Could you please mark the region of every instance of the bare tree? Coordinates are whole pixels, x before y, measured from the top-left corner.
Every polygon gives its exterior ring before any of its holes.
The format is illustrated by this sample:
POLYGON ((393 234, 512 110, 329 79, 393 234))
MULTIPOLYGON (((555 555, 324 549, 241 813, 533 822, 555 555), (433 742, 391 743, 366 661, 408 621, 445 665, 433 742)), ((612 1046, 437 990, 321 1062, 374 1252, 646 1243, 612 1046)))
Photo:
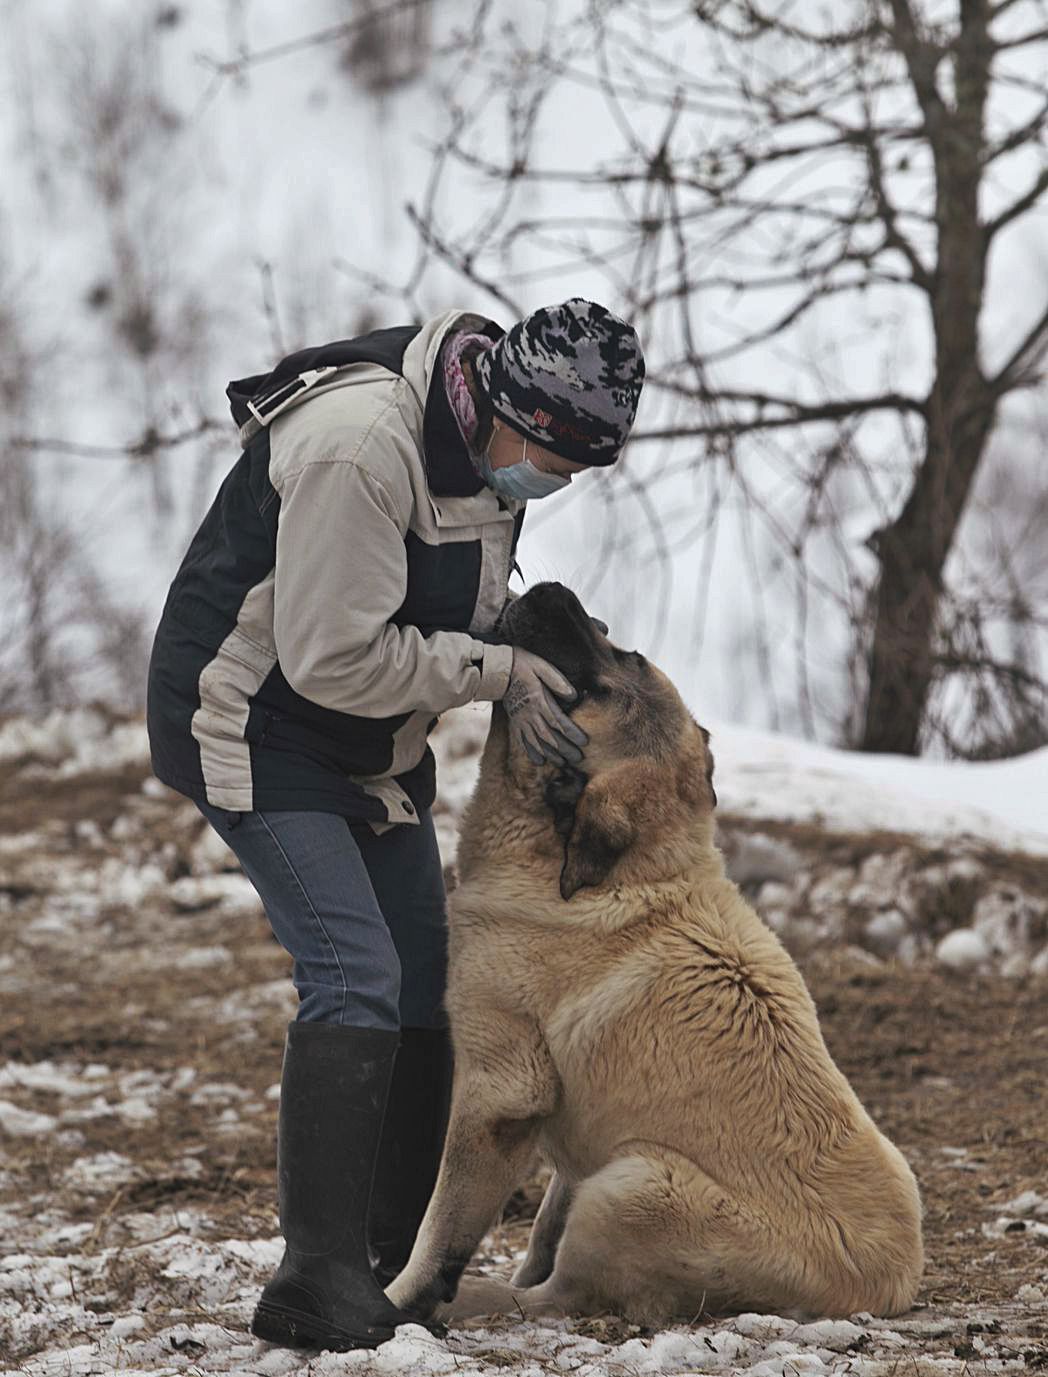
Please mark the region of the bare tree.
MULTIPOLYGON (((481 5, 463 73, 448 92, 453 118, 426 200, 413 210, 427 252, 518 311, 520 294, 568 273, 601 274, 654 346, 646 424, 635 441, 677 446, 661 474, 706 473, 702 503, 726 508, 731 491, 794 584, 797 645, 804 652, 821 601, 849 623, 858 707, 840 715, 839 728, 865 750, 914 753, 936 739, 951 749, 986 754, 991 744, 1048 737, 1037 645, 1047 612, 1018 586, 987 596, 964 573, 960 533, 980 471, 997 444, 999 464, 1018 470, 1023 452, 1003 458, 994 435, 1002 410, 1043 382, 1048 351, 1048 270, 1029 283, 1015 318, 994 310, 1004 262, 1048 192, 1048 9, 1043 0, 860 0, 825 8, 772 0, 594 0, 548 11, 541 34, 497 31, 481 5), (482 215, 463 221, 460 182, 468 173, 491 188, 482 215), (947 731, 961 688, 975 736, 947 731), (492 120, 492 91, 506 92, 500 121, 492 120), (505 129, 503 148, 493 152, 492 127, 505 129)), ((714 539, 711 511, 656 511, 661 549, 714 539)), ((803 666, 798 681, 800 724, 814 729, 810 687, 803 666)))
POLYGON ((98 276, 85 287, 84 303, 113 365, 108 390, 128 413, 128 428, 134 428, 140 472, 148 479, 158 519, 169 520, 175 505, 167 472, 157 458, 163 446, 148 443, 164 429, 170 415, 184 421, 187 400, 203 390, 216 308, 187 244, 194 170, 184 114, 165 93, 163 42, 181 18, 177 7, 161 7, 156 12, 83 16, 51 41, 51 66, 61 98, 58 137, 89 194, 90 216, 85 218, 85 241, 99 230, 98 276))
POLYGON ((76 526, 53 511, 27 449, 19 443, 18 429, 40 404, 41 378, 47 373, 41 354, 33 348, 26 326, 26 307, 11 284, 7 265, 0 261, 0 327, 5 345, 0 360, 0 439, 6 456, 0 470, 0 583, 5 593, 0 609, 0 713, 39 712, 102 698, 125 709, 140 701, 146 650, 145 627, 140 613, 118 606, 92 569, 80 546, 76 526))

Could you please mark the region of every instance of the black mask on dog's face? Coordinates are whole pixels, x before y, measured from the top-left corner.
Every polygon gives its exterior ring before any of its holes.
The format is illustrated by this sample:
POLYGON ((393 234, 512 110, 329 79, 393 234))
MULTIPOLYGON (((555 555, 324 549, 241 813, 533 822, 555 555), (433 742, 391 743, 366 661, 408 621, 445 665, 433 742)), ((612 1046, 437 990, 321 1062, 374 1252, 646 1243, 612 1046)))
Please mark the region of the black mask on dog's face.
POLYGON ((568 678, 580 694, 597 691, 600 675, 627 653, 617 650, 591 619, 574 593, 559 583, 549 582, 536 585, 506 608, 497 627, 498 634, 506 642, 525 649, 546 659, 568 678))
POLYGON ((616 737, 615 750, 620 757, 647 755, 653 759, 672 758, 680 726, 677 713, 687 713, 674 688, 640 653, 616 647, 589 616, 573 592, 558 583, 539 583, 505 609, 498 631, 503 640, 545 658, 570 680, 579 697, 565 707, 572 713, 591 698, 615 705, 607 720, 616 737))
POLYGON ((560 584, 544 582, 507 606, 499 630, 503 639, 548 660, 569 679, 580 695, 567 709, 578 712, 590 739, 581 764, 547 772, 541 787, 554 830, 563 843, 565 859, 559 882, 562 899, 568 900, 581 888, 601 885, 629 846, 654 844, 650 800, 662 796, 664 811, 674 797, 693 819, 707 817, 716 803, 707 734, 693 719, 672 683, 639 653, 617 648, 591 619, 575 595, 560 584))

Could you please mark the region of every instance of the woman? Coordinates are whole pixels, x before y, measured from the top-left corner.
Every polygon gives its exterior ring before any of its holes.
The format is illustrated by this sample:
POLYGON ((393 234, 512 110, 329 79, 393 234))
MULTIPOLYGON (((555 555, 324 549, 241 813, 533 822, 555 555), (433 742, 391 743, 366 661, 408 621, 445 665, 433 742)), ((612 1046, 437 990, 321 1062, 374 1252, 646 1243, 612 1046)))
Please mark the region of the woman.
POLYGON ((513 730, 535 764, 579 762, 586 737, 556 701, 574 697, 571 685, 542 658, 490 639, 504 602, 526 501, 560 490, 587 466, 614 464, 634 419, 645 368, 635 331, 598 304, 575 299, 534 312, 506 333, 489 320, 460 312, 291 355, 269 374, 231 383, 228 393, 245 451, 223 483, 172 584, 155 640, 149 671, 148 723, 155 774, 192 799, 232 849, 264 902, 274 933, 291 955, 300 1004, 284 1049, 278 1141, 280 1216, 287 1251, 255 1310, 252 1332, 271 1341, 339 1348, 378 1344, 405 1320, 381 1290, 405 1263, 440 1163, 452 1057, 442 1005, 446 956, 444 886, 431 817, 436 779, 427 737, 441 711, 472 701, 503 701, 513 730))

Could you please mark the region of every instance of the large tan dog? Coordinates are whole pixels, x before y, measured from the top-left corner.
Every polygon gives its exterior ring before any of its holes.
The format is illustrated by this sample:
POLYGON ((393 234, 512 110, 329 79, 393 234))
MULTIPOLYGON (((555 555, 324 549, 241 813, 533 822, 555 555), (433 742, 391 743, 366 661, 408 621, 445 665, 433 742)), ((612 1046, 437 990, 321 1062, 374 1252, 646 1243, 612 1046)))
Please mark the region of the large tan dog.
POLYGON ((450 1316, 502 1309, 528 1314, 617 1312, 643 1324, 743 1308, 800 1315, 897 1314, 914 1300, 922 1267, 919 1197, 908 1164, 872 1122, 825 1048, 811 999, 791 958, 726 877, 712 838, 714 797, 708 740, 666 677, 638 655, 614 648, 562 586, 546 583, 519 599, 507 613, 506 638, 555 662, 581 692, 573 717, 590 735, 582 770, 537 769, 510 744, 505 714, 496 708, 459 851, 461 883, 452 900, 449 1008, 457 1062, 451 1119, 439 1180, 409 1264, 388 1290, 396 1304, 426 1316, 454 1297, 462 1271, 505 1200, 541 1155, 556 1169, 513 1286, 466 1277, 450 1316))

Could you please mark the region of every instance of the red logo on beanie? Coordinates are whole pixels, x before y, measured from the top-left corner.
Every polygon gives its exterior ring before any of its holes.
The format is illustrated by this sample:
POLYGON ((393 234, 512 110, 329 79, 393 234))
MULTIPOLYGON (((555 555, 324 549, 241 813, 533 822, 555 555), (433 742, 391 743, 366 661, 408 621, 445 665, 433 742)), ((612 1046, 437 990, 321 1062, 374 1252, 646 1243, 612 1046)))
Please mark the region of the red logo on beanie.
POLYGON ((551 414, 541 409, 536 409, 533 414, 534 421, 540 426, 544 428, 548 428, 552 422, 553 418, 551 414))

